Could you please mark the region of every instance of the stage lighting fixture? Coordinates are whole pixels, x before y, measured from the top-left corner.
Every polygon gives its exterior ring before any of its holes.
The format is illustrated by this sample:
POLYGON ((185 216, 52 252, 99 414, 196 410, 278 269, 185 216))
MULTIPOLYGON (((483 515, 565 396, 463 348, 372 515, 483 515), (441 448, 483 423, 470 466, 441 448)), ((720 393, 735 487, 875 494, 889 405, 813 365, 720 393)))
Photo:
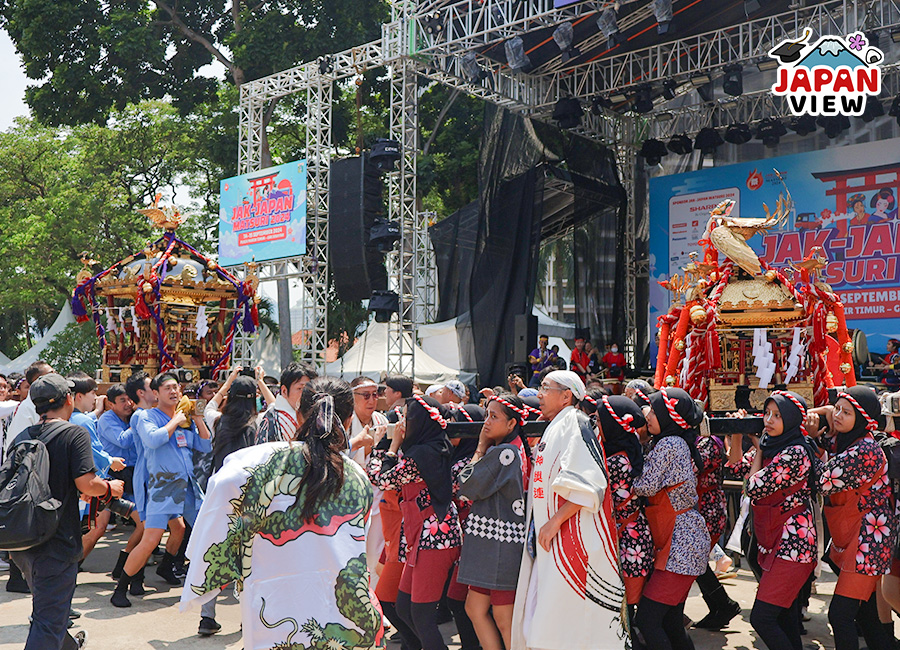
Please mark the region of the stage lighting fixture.
POLYGON ((399 312, 400 304, 398 294, 392 291, 374 290, 369 300, 368 310, 375 312, 375 321, 379 323, 385 323, 390 322, 392 314, 399 312))
POLYGON ((385 254, 392 250, 396 242, 400 241, 400 226, 398 222, 394 221, 388 221, 378 218, 374 222, 371 228, 368 243, 380 253, 385 254))
POLYGON ((582 54, 577 48, 573 47, 574 41, 574 29, 572 23, 566 22, 559 25, 554 31, 552 36, 562 53, 561 58, 563 64, 567 63, 572 59, 582 54))
POLYGON ((690 81, 694 87, 700 87, 711 83, 712 79, 708 74, 698 73, 691 76, 690 81))
POLYGON ((817 124, 822 127, 826 135, 830 139, 836 139, 842 132, 850 127, 850 122, 848 117, 844 116, 822 116, 817 119, 817 124))
POLYGON ((738 65, 731 65, 725 67, 725 75, 723 81, 723 91, 728 95, 735 97, 743 95, 742 67, 738 65))
POLYGON ((891 31, 891 36, 892 42, 896 43, 900 43, 900 29, 895 29, 891 31))
POLYGON ((425 32, 431 35, 438 35, 443 31, 444 27, 442 18, 440 12, 436 11, 426 15, 423 23, 425 32))
POLYGON ((724 137, 725 141, 732 144, 741 145, 751 140, 752 138, 752 134, 749 126, 745 123, 736 123, 729 126, 726 130, 724 137))
POLYGON ((524 46, 522 38, 517 36, 505 42, 504 47, 508 65, 513 70, 518 71, 530 66, 531 62, 524 50, 524 46))
POLYGON ((781 121, 775 118, 767 118, 762 121, 757 129, 756 138, 762 140, 765 147, 774 147, 780 142, 780 138, 787 134, 787 129, 781 121))
POLYGON ((617 22, 616 12, 614 7, 609 7, 602 12, 597 20, 597 25, 602 34, 607 40, 608 46, 612 47, 618 44, 620 40, 620 34, 617 22))
POLYGON ((674 114, 670 112, 660 112, 662 113, 657 113, 655 117, 658 122, 668 122, 674 119, 674 114))
POLYGON ((805 136, 816 131, 817 129, 815 117, 808 115, 791 118, 790 129, 794 131, 801 136, 805 136))
POLYGON ((649 139, 644 142, 638 155, 644 158, 648 165, 654 166, 659 164, 662 158, 666 156, 668 151, 665 143, 657 139, 649 139))
POLYGON ((760 72, 764 72, 768 71, 773 70, 779 67, 779 61, 775 59, 771 58, 768 58, 761 60, 757 63, 757 67, 760 72))
POLYGON ((663 82, 663 89, 662 96, 667 100, 671 100, 675 98, 676 83, 670 79, 663 82))
POLYGON ((592 100, 591 111, 596 116, 602 115, 603 109, 612 109, 612 103, 607 97, 601 96, 597 96, 592 100))
POLYGON ((761 5, 759 0, 744 0, 744 10, 747 17, 761 10, 761 5))
POLYGON ((478 64, 476 55, 474 51, 470 51, 461 58, 461 67, 467 80, 473 83, 478 83, 483 79, 489 76, 489 73, 478 64))
POLYGON ((323 75, 329 74, 334 71, 333 58, 329 55, 318 57, 317 61, 320 74, 323 75))
POLYGON ((673 17, 673 4, 672 0, 652 0, 652 9, 658 24, 657 30, 660 35, 669 33, 673 17))
POLYGON ((635 111, 642 114, 652 113, 654 106, 651 86, 642 86, 637 92, 634 98, 633 106, 635 111))
POLYGON ((618 104, 626 102, 628 100, 628 96, 621 91, 613 91, 609 96, 610 101, 614 104, 618 104))
POLYGON ((713 101, 714 88, 712 82, 697 87, 697 91, 699 96, 704 102, 709 103, 713 101))
POLYGON ((885 116, 885 111, 882 103, 876 96, 868 96, 865 108, 861 116, 862 120, 867 123, 872 121, 877 117, 885 116))
POLYGON ((369 155, 369 160, 379 172, 392 171, 396 170, 395 163, 401 159, 401 149, 400 144, 397 140, 383 139, 377 139, 371 148, 369 155))
POLYGON ((565 129, 571 129, 581 125, 581 119, 584 114, 579 101, 575 98, 562 98, 556 102, 552 116, 560 128, 565 129))
POLYGON ((724 141, 716 128, 707 127, 700 130, 695 139, 694 145, 694 149, 698 150, 705 155, 712 154, 724 141))
POLYGON ((690 138, 685 134, 679 134, 672 137, 667 144, 667 147, 670 152, 680 155, 688 155, 693 149, 693 144, 690 138))

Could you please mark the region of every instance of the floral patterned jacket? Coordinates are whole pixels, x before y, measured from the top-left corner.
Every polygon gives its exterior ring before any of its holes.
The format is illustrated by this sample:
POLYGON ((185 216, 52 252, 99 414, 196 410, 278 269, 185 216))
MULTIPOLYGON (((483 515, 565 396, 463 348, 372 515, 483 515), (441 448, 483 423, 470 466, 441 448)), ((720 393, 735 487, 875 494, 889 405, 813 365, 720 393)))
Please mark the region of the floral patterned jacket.
POLYGON ((725 495, 723 487, 725 457, 723 444, 713 437, 702 437, 697 437, 697 448, 702 458, 704 468, 697 475, 698 508, 706 523, 711 540, 715 541, 720 538, 726 528, 726 508, 725 495))
MULTIPOLYGON (((868 575, 883 575, 889 571, 892 560, 892 551, 897 533, 893 495, 887 473, 887 463, 883 450, 870 434, 863 437, 842 452, 829 458, 820 477, 820 491, 826 496, 859 488, 874 479, 874 483, 859 495, 859 509, 866 512, 860 524, 859 543, 856 559, 856 573, 868 575)), ((819 441, 826 449, 834 446, 834 438, 824 438, 819 441)))
POLYGON ((607 466, 619 539, 620 557, 620 566, 625 577, 636 578, 647 576, 653 564, 654 556, 654 547, 648 521, 640 498, 632 490, 631 462, 623 451, 607 457, 607 466))
MULTIPOLYGON (((785 497, 781 504, 781 512, 786 513, 797 508, 803 509, 789 517, 783 526, 780 545, 775 557, 788 561, 807 563, 816 562, 818 553, 815 522, 812 510, 811 492, 809 486, 810 458, 804 447, 799 444, 784 449, 773 457, 771 461, 754 474, 748 475, 756 452, 754 448, 745 453, 740 463, 736 465, 729 463, 729 467, 739 476, 746 478, 745 492, 752 503, 800 484, 799 490, 785 497)), ((821 462, 816 459, 817 466, 821 468, 821 462)))
MULTIPOLYGON (((462 537, 458 511, 455 503, 451 500, 448 510, 443 520, 439 522, 431 502, 431 495, 417 468, 414 459, 401 457, 396 462, 385 456, 386 451, 374 449, 365 469, 374 486, 383 490, 398 490, 401 494, 400 501, 414 498, 422 521, 422 532, 418 541, 418 549, 443 549, 461 547, 462 537)), ((413 546, 405 537, 405 529, 412 525, 404 515, 399 558, 402 563, 413 546)))

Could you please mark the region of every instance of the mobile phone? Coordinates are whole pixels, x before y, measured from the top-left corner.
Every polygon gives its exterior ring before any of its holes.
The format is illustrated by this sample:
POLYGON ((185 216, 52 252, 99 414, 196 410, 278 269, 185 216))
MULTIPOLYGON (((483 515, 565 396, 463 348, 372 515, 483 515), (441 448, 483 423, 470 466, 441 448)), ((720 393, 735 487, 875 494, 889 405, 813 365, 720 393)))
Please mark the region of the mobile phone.
POLYGON ((254 368, 243 368, 240 372, 239 374, 254 379, 256 378, 256 373, 254 368))
POLYGON ((386 433, 385 435, 388 439, 392 439, 393 437, 394 432, 396 428, 396 423, 390 423, 386 425, 386 433))

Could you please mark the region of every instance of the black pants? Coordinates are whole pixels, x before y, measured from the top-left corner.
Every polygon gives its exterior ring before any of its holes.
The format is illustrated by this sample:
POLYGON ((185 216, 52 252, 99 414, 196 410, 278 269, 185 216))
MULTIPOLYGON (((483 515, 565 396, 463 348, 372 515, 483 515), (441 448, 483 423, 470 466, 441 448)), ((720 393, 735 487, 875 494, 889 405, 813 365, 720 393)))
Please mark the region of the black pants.
POLYGON ((67 630, 69 614, 77 580, 77 562, 64 562, 46 555, 23 552, 13 552, 10 556, 20 569, 31 590, 33 603, 32 621, 24 650, 75 650, 78 646, 67 630))
POLYGON ((880 622, 877 611, 877 606, 874 593, 868 602, 837 595, 833 596, 829 609, 828 616, 834 636, 836 650, 859 650, 858 639, 857 622, 869 649, 892 647, 892 641, 880 622))
POLYGON ((772 604, 756 600, 750 615, 750 621, 752 626, 769 650, 802 650, 800 601, 798 597, 788 609, 772 604))
POLYGON ((673 606, 667 605, 642 597, 638 605, 635 624, 642 634, 647 647, 656 650, 694 650, 694 645, 684 628, 684 603, 673 606))

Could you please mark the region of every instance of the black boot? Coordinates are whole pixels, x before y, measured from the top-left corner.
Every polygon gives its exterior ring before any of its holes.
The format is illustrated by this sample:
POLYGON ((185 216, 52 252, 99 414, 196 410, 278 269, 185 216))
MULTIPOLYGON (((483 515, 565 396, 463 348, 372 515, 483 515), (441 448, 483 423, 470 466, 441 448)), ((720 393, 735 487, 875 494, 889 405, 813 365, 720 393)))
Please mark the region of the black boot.
POLYGON ((169 584, 175 586, 179 586, 183 583, 175 573, 174 568, 175 556, 167 552, 166 552, 157 568, 156 573, 161 577, 169 584))
POLYGON ((111 574, 114 581, 119 579, 124 568, 126 562, 129 555, 127 551, 120 551, 116 564, 111 574))
POLYGON ((27 594, 31 593, 26 580, 25 579, 19 568, 15 563, 11 557, 9 563, 9 577, 6 588, 6 592, 20 593, 27 594))
POLYGON ((142 567, 132 578, 130 586, 130 594, 136 596, 144 595, 146 592, 143 585, 145 567, 142 567))
POLYGON ((131 606, 131 602, 127 599, 127 592, 133 576, 130 576, 123 570, 110 601, 113 606, 121 608, 126 608, 131 606))
POLYGON ((702 595, 710 610, 709 614, 694 625, 697 629, 722 630, 733 618, 741 613, 740 604, 730 598, 724 588, 719 582, 711 568, 707 567, 707 571, 697 578, 697 583, 701 590, 702 595))

